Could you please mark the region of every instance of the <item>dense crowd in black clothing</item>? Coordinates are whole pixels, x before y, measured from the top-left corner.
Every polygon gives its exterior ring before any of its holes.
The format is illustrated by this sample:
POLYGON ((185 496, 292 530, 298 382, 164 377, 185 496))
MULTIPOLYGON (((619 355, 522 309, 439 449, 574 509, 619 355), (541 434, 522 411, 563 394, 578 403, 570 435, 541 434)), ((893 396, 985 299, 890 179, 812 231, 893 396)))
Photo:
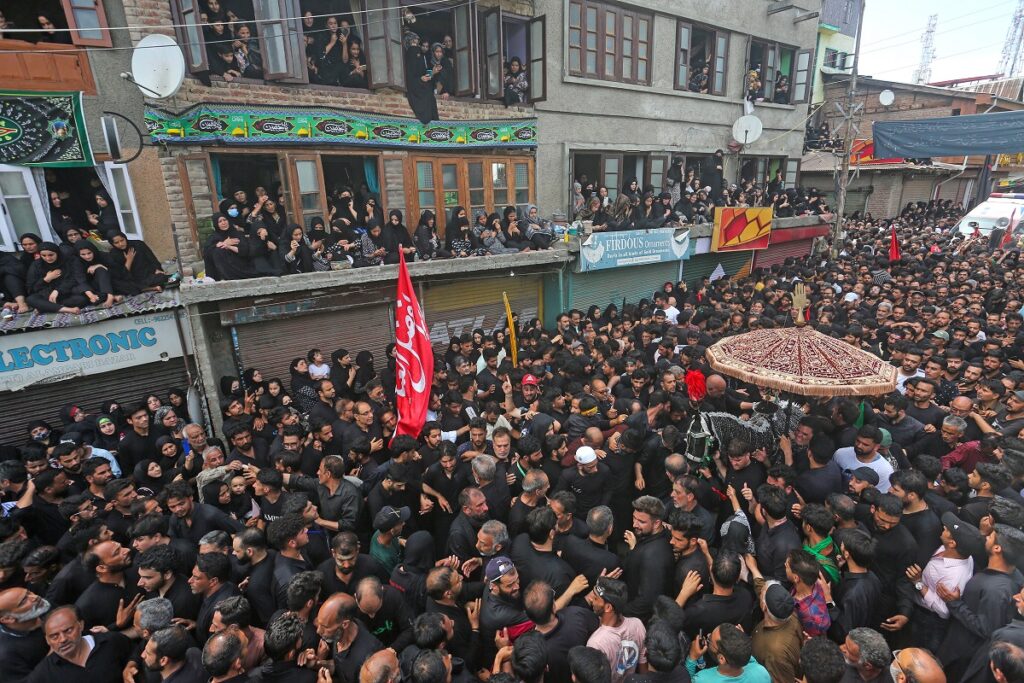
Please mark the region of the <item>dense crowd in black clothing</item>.
POLYGON ((478 211, 472 221, 465 207, 453 207, 443 231, 433 211, 424 210, 412 231, 406 226, 402 210, 390 209, 386 219, 376 196, 368 191, 353 192, 352 188, 342 187, 331 193, 329 218, 311 218, 307 227, 287 221, 280 202, 272 199, 262 187, 256 187, 254 200, 250 202, 246 190, 238 190, 219 204, 221 211, 212 217, 213 232, 203 247, 206 275, 217 281, 399 263, 400 251, 410 261, 504 254, 550 248, 554 235, 552 224, 540 216, 537 207, 528 204, 524 211, 507 206, 501 214, 478 211))
POLYGON ((1024 276, 1017 251, 990 249, 986 239, 950 240, 956 215, 943 205, 923 206, 892 222, 850 221, 839 259, 799 258, 737 278, 663 284, 648 301, 561 313, 552 328, 517 319, 518 358, 513 364, 509 329, 474 330, 437 353, 427 420, 417 436, 396 435, 394 344, 383 359, 341 348, 295 358, 284 380, 251 368, 218 386, 222 426, 215 437, 179 389, 151 394, 142 405, 68 404, 56 420, 42 414, 26 425, 27 441, 0 464, 0 668, 6 681, 353 681, 638 682, 1011 682, 1024 678, 1024 317, 1024 276), (726 336, 793 323, 796 285, 807 289, 810 325, 897 366, 896 391, 876 397, 792 397, 792 429, 755 449, 738 419, 732 436, 701 453, 687 436, 696 415, 754 418, 780 408, 770 393, 711 371, 704 358, 707 346, 726 336), (887 259, 892 225, 902 246, 901 261, 887 259))
POLYGON ((715 207, 772 207, 774 215, 781 218, 829 213, 829 208, 820 192, 816 188, 787 187, 782 170, 778 170, 770 180, 759 182, 753 177, 741 177, 740 182, 727 184, 723 178, 724 153, 720 150, 700 165, 685 166, 683 157, 673 157, 663 188, 642 185, 636 177, 631 178, 613 198, 607 187, 592 182, 584 175, 575 180, 573 188, 573 215, 577 220, 588 221, 594 231, 641 229, 678 226, 713 222, 715 207))

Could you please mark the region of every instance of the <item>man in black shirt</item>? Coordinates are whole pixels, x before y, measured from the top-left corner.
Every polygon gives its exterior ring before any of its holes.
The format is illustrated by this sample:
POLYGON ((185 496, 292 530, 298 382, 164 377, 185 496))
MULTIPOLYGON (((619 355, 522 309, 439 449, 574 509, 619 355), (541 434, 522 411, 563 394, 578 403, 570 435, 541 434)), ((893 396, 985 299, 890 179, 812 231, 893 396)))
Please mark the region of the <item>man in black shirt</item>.
POLYGON ((534 623, 534 627, 544 638, 547 654, 547 669, 544 679, 554 681, 569 681, 571 678, 568 661, 568 653, 573 647, 585 645, 590 636, 599 626, 598 618, 592 609, 578 606, 567 606, 555 613, 554 608, 555 593, 550 585, 540 581, 535 581, 529 585, 524 594, 524 608, 527 616, 534 623))
POLYGON ((313 569, 301 551, 309 542, 306 523, 299 514, 287 514, 267 526, 267 539, 270 546, 277 550, 273 574, 273 593, 279 610, 286 604, 286 593, 288 584, 292 577, 301 572, 313 569))
POLYGON ((17 502, 17 509, 12 509, 10 514, 24 525, 30 536, 39 540, 43 545, 55 545, 70 526, 70 522, 59 513, 58 505, 66 496, 69 486, 66 476, 61 470, 45 469, 28 481, 22 495, 17 502))
POLYGON ((217 604, 222 600, 239 594, 237 587, 229 581, 231 565, 227 555, 217 552, 200 554, 188 582, 194 594, 201 596, 202 600, 194 626, 194 632, 197 642, 204 644, 210 635, 210 627, 217 604))
POLYGON ((555 487, 555 491, 569 490, 576 496, 576 514, 585 515, 596 505, 607 505, 611 502, 613 487, 611 473, 607 466, 599 462, 595 450, 588 446, 580 446, 574 457, 577 467, 564 470, 555 487))
POLYGON ((45 657, 49 649, 42 630, 42 618, 50 609, 50 605, 46 600, 24 588, 18 587, 0 591, 0 671, 10 680, 19 681, 28 676, 36 665, 45 657))
POLYGON ((668 595, 678 595, 688 575, 692 572, 696 572, 703 588, 689 596, 688 600, 704 593, 712 585, 709 560, 706 554, 707 544, 703 542, 701 521, 695 514, 678 509, 669 511, 667 523, 670 530, 670 543, 676 563, 668 595))
POLYGON ((178 574, 179 558, 170 545, 153 545, 137 557, 134 564, 138 573, 138 587, 144 592, 144 600, 159 597, 167 598, 174 606, 174 617, 189 620, 195 620, 202 600, 193 593, 186 578, 178 574))
POLYGON ((232 541, 232 552, 238 561, 247 571, 247 580, 245 588, 245 595, 252 608, 253 622, 257 627, 264 628, 276 610, 276 602, 273 590, 273 575, 276 553, 268 549, 267 542, 264 532, 257 528, 248 528, 239 534, 235 535, 232 541))
POLYGON ((523 585, 529 585, 532 581, 541 580, 550 586, 560 596, 569 586, 577 574, 569 564, 554 552, 553 547, 557 519, 550 507, 539 507, 528 514, 526 521, 526 532, 519 535, 512 544, 510 555, 520 574, 520 580, 523 585))
POLYGON ((633 501, 632 529, 624 533, 626 542, 630 549, 623 564, 623 576, 628 592, 629 601, 623 612, 623 616, 634 616, 646 621, 653 612, 654 603, 658 596, 664 594, 671 581, 674 563, 669 531, 665 525, 665 505, 655 497, 644 495, 633 501))
POLYGON ((157 453, 156 442, 158 437, 150 430, 150 416, 146 406, 140 405, 127 409, 124 413, 128 419, 130 429, 117 445, 117 458, 124 473, 131 473, 139 462, 156 457, 157 453))
POLYGON ((262 438, 254 437, 251 428, 245 424, 238 424, 227 435, 230 441, 232 448, 226 459, 226 465, 237 460, 249 465, 253 465, 259 468, 270 467, 271 463, 269 453, 269 446, 262 438))
POLYGON ((413 642, 412 622, 415 615, 412 609, 398 589, 390 585, 384 585, 378 577, 368 576, 359 581, 354 594, 359 612, 358 617, 373 636, 386 646, 399 652, 413 642))
POLYGON ((94 573, 96 579, 76 600, 75 605, 87 627, 102 626, 109 630, 122 629, 130 625, 130 611, 124 616, 125 608, 131 609, 141 600, 142 594, 138 591, 137 580, 130 580, 125 574, 131 564, 131 551, 116 541, 111 540, 98 543, 85 553, 83 560, 86 569, 94 573))
POLYGON ((463 592, 464 578, 456 571, 449 567, 444 566, 431 569, 427 576, 425 585, 427 594, 426 613, 440 613, 446 615, 453 622, 453 634, 448 641, 449 652, 454 656, 462 658, 470 670, 476 670, 480 643, 479 623, 480 601, 469 601, 463 607, 459 602, 463 592))
POLYGON ((217 508, 207 504, 194 502, 191 488, 186 482, 171 482, 165 490, 167 508, 173 516, 169 528, 171 536, 187 539, 197 546, 202 537, 211 531, 220 530, 232 534, 241 531, 243 527, 240 523, 217 508))
MULTIPOLYGON (((742 624, 745 631, 751 628, 752 616, 751 612, 754 605, 754 596, 745 586, 738 584, 740 572, 740 559, 737 555, 722 551, 715 559, 711 569, 713 588, 712 592, 703 596, 685 608, 685 631, 689 637, 694 638, 701 632, 709 634, 722 623, 742 624)), ((699 584, 699 574, 691 571, 675 601, 681 606, 686 605, 690 597, 697 592, 699 584)))
POLYGON ((898 470, 890 476, 890 493, 901 499, 904 509, 901 524, 907 527, 917 542, 917 554, 914 563, 922 567, 927 565, 935 551, 941 544, 942 525, 938 516, 928 505, 924 499, 927 492, 927 481, 922 473, 916 470, 898 470))
POLYGON ((316 630, 323 642, 329 646, 331 659, 322 663, 333 673, 334 680, 354 682, 358 679, 359 670, 370 655, 385 648, 383 644, 371 634, 358 618, 358 606, 354 597, 345 593, 335 593, 326 599, 316 616, 316 630))
POLYGON ((82 636, 86 626, 74 607, 66 606, 57 608, 47 616, 44 625, 45 636, 52 650, 35 668, 25 683, 121 683, 124 664, 132 648, 132 643, 127 637, 117 632, 98 633, 82 636))
POLYGON ((377 561, 371 555, 360 553, 360 544, 354 532, 341 532, 332 538, 331 547, 332 557, 322 562, 316 569, 322 576, 324 593, 344 592, 352 595, 359 582, 369 576, 374 576, 383 581, 387 581, 389 577, 377 561))
POLYGON ((572 534, 565 534, 562 538, 561 551, 562 557, 576 573, 584 575, 592 586, 602 573, 610 572, 619 566, 619 557, 607 548, 608 539, 612 536, 614 528, 612 510, 606 506, 598 506, 591 509, 587 516, 588 538, 581 538, 572 534))

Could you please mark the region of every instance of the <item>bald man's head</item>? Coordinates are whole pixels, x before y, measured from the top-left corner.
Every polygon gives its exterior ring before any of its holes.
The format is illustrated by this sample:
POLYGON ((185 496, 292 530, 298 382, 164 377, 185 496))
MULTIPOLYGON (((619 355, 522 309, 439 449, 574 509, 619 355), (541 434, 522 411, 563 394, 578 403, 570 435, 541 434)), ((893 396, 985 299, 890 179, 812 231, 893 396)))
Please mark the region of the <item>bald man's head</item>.
POLYGON ((899 651, 894 660, 899 669, 895 683, 907 683, 912 680, 916 683, 946 683, 946 676, 940 663, 929 651, 919 648, 907 648, 899 651))
POLYGON ((590 427, 585 430, 584 440, 587 444, 593 446, 599 446, 603 444, 604 436, 600 428, 596 427, 590 427))
POLYGON ((320 608, 315 619, 315 626, 318 633, 326 642, 333 644, 338 638, 346 623, 355 616, 357 609, 357 602, 351 595, 338 592, 327 598, 320 608))
POLYGON ((706 381, 706 387, 707 395, 712 398, 717 398, 724 395, 727 387, 725 379, 721 375, 713 374, 708 377, 706 381))
POLYGON ((359 683, 395 683, 400 679, 401 675, 398 659, 394 650, 390 648, 386 648, 375 653, 366 660, 360 670, 359 683))

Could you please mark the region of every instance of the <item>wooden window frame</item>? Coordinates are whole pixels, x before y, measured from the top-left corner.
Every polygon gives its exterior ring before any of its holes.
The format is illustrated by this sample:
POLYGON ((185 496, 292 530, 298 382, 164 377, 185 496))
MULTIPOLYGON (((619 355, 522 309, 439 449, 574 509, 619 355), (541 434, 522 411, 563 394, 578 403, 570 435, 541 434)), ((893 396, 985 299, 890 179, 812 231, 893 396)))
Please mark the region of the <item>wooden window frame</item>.
POLYGON ((673 80, 675 90, 690 92, 688 86, 691 73, 690 61, 693 50, 693 40, 694 32, 698 30, 710 35, 710 52, 708 61, 709 73, 708 95, 725 96, 728 85, 729 49, 729 36, 728 32, 709 25, 682 19, 677 21, 676 36, 676 44, 673 80), (720 90, 715 89, 716 60, 718 55, 719 37, 725 37, 725 52, 723 60, 723 67, 722 86, 720 90), (680 64, 684 58, 686 66, 686 77, 684 81, 680 81, 680 64), (686 30, 686 46, 683 45, 683 34, 686 30))
POLYGON ((534 157, 513 155, 501 156, 490 155, 480 156, 421 155, 408 158, 409 168, 413 169, 411 182, 407 187, 407 200, 410 207, 409 215, 419 216, 423 209, 419 201, 419 193, 418 176, 415 169, 419 163, 431 163, 433 171, 434 191, 434 207, 437 213, 437 226, 439 235, 444 236, 444 232, 447 206, 444 201, 442 165, 456 164, 458 179, 459 206, 463 206, 469 212, 471 206, 468 167, 470 163, 483 163, 484 205, 492 211, 499 211, 506 206, 515 206, 515 181, 514 164, 528 163, 528 203, 536 204, 536 161, 534 157), (496 196, 492 175, 492 167, 493 163, 503 163, 507 165, 506 174, 508 184, 507 188, 499 188, 500 196, 496 196))
POLYGON ((176 25, 175 31, 178 40, 182 47, 186 63, 186 67, 191 74, 199 74, 208 73, 210 68, 201 18, 200 0, 171 0, 172 17, 176 25), (192 42, 185 25, 196 26, 195 42, 192 42), (190 3, 189 10, 184 7, 184 2, 190 3))
POLYGON ((404 91, 406 87, 404 57, 402 49, 402 9, 399 0, 362 0, 362 8, 358 10, 353 9, 352 14, 363 30, 363 41, 368 69, 368 84, 370 91, 382 88, 395 88, 404 91), (381 64, 374 65, 376 58, 371 59, 370 40, 381 40, 384 44, 385 63, 382 76, 381 64), (379 28, 381 32, 371 37, 370 27, 379 28), (394 54, 396 41, 398 46, 398 55, 394 54))
POLYGON ((262 80, 273 82, 308 83, 308 70, 306 66, 305 47, 301 24, 301 12, 298 0, 253 0, 253 8, 257 24, 260 28, 256 34, 262 52, 264 71, 262 80), (284 43, 285 71, 271 72, 269 66, 268 33, 273 29, 279 31, 284 43), (276 6, 278 18, 272 18, 264 12, 265 8, 276 6))
POLYGON ((474 57, 477 52, 479 43, 477 32, 477 8, 475 2, 457 5, 452 9, 453 21, 454 60, 456 80, 455 96, 473 96, 476 91, 476 61, 474 57), (460 32, 460 17, 463 13, 463 26, 460 32), (465 87, 459 87, 459 81, 464 78, 465 87))
POLYGON ((578 52, 580 57, 580 67, 577 71, 567 67, 567 71, 571 76, 639 85, 650 85, 653 68, 654 40, 654 14, 596 0, 570 0, 570 5, 580 9, 580 22, 578 26, 569 24, 570 36, 568 47, 569 53, 578 52), (595 18, 595 31, 587 31, 587 11, 593 11, 595 18), (587 52, 595 52, 595 68, 592 72, 587 68, 587 52), (596 35, 595 50, 587 50, 587 33, 596 35), (630 48, 630 66, 628 70, 624 68, 627 40, 630 48), (574 29, 579 31, 580 41, 576 46, 571 41, 571 33, 574 29), (640 78, 640 61, 646 64, 646 78, 640 78), (605 67, 609 59, 614 63, 613 72, 609 75, 605 67), (645 21, 647 29, 642 41, 640 27, 645 21), (646 55, 641 58, 641 43, 646 47, 646 55), (608 33, 610 21, 614 21, 614 29, 608 33), (627 36, 626 24, 628 18, 630 25, 627 36), (613 47, 610 51, 608 45, 609 36, 613 47))
POLYGON ((543 101, 547 99, 546 45, 547 41, 546 14, 530 19, 527 23, 527 48, 526 65, 529 82, 528 101, 532 103, 543 101), (534 44, 534 26, 539 26, 540 40, 539 47, 534 44), (539 83, 539 94, 534 96, 534 86, 539 83), (539 49, 539 52, 535 52, 535 48, 539 49))
POLYGON ((753 42, 760 43, 763 47, 763 51, 759 58, 762 69, 762 79, 765 102, 773 103, 777 84, 774 72, 781 71, 782 58, 785 51, 790 51, 792 54, 789 72, 781 74, 790 80, 790 101, 785 106, 792 106, 793 86, 796 69, 796 56, 799 49, 790 45, 752 37, 748 42, 745 72, 754 60, 753 49, 753 42), (770 75, 766 68, 766 61, 772 65, 770 75))
POLYGON ((795 52, 792 72, 790 104, 794 105, 808 102, 812 95, 812 80, 811 76, 814 68, 814 49, 800 49, 795 52), (802 69, 800 67, 801 56, 806 55, 806 67, 802 69))
POLYGON ((477 42, 480 46, 481 74, 480 91, 486 99, 502 99, 504 95, 504 32, 503 13, 500 6, 479 13, 480 40, 477 42), (491 35, 489 25, 493 20, 496 36, 491 35), (498 72, 492 87, 492 72, 495 68, 498 72), (496 59, 497 64, 491 64, 496 59))
MULTIPOLYGON (((72 43, 77 46, 112 47, 112 42, 104 8, 101 0, 77 0, 81 2, 92 2, 93 6, 91 10, 96 12, 98 28, 102 35, 99 39, 91 39, 81 37, 78 24, 74 14, 75 8, 72 3, 76 0, 61 0, 61 4, 64 11, 67 24, 71 35, 72 43)), ((89 8, 78 7, 82 9, 89 10, 89 8)))

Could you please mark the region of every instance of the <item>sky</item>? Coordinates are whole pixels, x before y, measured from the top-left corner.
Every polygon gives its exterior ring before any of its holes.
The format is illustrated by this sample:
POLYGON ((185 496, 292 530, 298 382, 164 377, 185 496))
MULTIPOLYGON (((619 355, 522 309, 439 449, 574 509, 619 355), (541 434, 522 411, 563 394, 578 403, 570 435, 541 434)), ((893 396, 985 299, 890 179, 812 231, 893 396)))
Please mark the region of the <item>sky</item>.
POLYGON ((921 39, 931 14, 938 14, 938 19, 934 39, 935 59, 932 65, 931 82, 997 73, 1007 31, 1018 1, 1014 0, 885 0, 865 0, 866 4, 859 70, 861 74, 897 81, 911 82, 920 61, 921 39))

